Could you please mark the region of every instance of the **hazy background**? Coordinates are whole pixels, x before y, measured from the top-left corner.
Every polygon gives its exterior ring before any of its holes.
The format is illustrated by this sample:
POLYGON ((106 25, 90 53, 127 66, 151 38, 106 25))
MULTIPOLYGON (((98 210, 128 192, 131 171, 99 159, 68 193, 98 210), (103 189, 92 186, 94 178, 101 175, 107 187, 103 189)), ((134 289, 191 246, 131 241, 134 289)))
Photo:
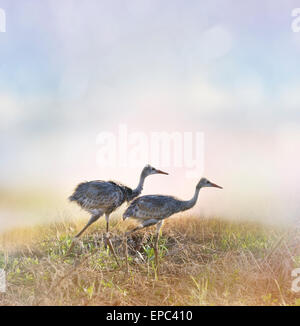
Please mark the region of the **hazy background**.
MULTIPOLYGON (((300 5, 299 1, 279 0, 247 1, 111 0, 65 1, 3 0, 0 5, 6 12, 6 33, 0 33, 0 228, 52 220, 62 216, 77 217, 80 211, 65 199, 79 181, 114 178, 135 187, 141 169, 100 168, 97 162, 97 135, 103 131, 115 131, 120 123, 127 124, 129 131, 200 131, 205 133, 205 176, 223 186, 224 190, 204 189, 194 210, 202 215, 288 222, 296 220, 299 216, 300 170, 300 91, 300 33, 293 33, 291 11, 300 5)), ((198 179, 187 179, 183 169, 172 166, 164 169, 171 173, 169 177, 153 175, 146 180, 144 193, 168 193, 187 199, 192 196, 198 179)))

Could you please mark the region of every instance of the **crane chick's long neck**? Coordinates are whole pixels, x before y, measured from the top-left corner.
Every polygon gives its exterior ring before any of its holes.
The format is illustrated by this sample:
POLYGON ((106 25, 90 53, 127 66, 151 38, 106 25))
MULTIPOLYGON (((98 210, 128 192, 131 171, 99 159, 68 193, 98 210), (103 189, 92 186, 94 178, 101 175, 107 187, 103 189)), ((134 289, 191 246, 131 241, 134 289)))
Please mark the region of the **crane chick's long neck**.
POLYGON ((199 192, 201 188, 202 187, 196 187, 196 189, 194 195, 192 199, 187 201, 182 201, 181 210, 183 210, 183 211, 191 208, 196 204, 199 194, 199 192))
POLYGON ((142 172, 141 174, 138 186, 136 186, 138 187, 134 189, 133 192, 134 197, 139 196, 141 193, 143 189, 144 182, 146 177, 142 172))

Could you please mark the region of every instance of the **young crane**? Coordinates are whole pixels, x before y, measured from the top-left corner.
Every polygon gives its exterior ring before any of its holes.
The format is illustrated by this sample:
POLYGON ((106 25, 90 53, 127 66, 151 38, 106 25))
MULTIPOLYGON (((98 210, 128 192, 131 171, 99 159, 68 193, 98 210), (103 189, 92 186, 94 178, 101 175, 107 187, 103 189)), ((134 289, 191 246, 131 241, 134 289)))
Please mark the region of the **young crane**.
MULTIPOLYGON (((73 247, 76 239, 78 239, 86 230, 89 226, 95 222, 104 214, 106 219, 106 229, 107 235, 109 230, 109 215, 126 201, 128 202, 140 195, 143 189, 144 182, 146 177, 153 174, 169 174, 146 164, 141 173, 138 185, 134 190, 120 183, 112 181, 101 181, 101 180, 86 182, 79 184, 76 188, 74 192, 69 198, 70 201, 74 201, 92 215, 90 219, 83 229, 76 235, 68 251, 69 252, 73 247)), ((112 250, 112 248, 109 242, 108 243, 112 250)))
MULTIPOLYGON (((172 196, 156 195, 150 195, 142 196, 134 200, 127 209, 123 215, 123 221, 127 218, 132 218, 137 219, 141 224, 126 234, 126 238, 130 234, 134 232, 143 228, 153 225, 157 224, 154 250, 155 254, 155 258, 156 266, 158 265, 158 241, 160 229, 163 223, 163 220, 167 218, 176 213, 187 210, 191 208, 195 205, 198 198, 199 192, 201 188, 206 187, 214 187, 222 189, 223 188, 211 182, 205 178, 202 178, 198 183, 196 187, 195 193, 192 199, 187 201, 180 200, 172 196)), ((127 240, 126 243, 127 246, 127 240)), ((127 249, 126 252, 127 255, 127 249)))

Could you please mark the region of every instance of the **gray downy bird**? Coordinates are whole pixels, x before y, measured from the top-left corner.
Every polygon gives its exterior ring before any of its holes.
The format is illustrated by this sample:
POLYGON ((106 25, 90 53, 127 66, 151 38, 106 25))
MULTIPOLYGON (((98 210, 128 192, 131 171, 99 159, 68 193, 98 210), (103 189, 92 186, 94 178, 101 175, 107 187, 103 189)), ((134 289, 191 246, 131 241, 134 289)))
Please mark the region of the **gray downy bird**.
POLYGON ((123 220, 130 218, 137 219, 141 224, 126 234, 126 236, 136 231, 153 225, 157 225, 156 232, 155 244, 154 248, 155 254, 156 265, 158 265, 158 239, 161 226, 162 228, 163 220, 176 213, 181 212, 187 210, 191 208, 196 204, 198 197, 200 189, 206 187, 214 187, 218 188, 223 189, 223 188, 214 183, 211 182, 205 178, 201 178, 196 187, 194 195, 192 199, 187 201, 181 200, 176 198, 172 196, 158 195, 147 195, 139 197, 132 202, 126 210, 123 215, 123 220))
MULTIPOLYGON (((141 194, 146 176, 157 174, 163 174, 167 175, 169 174, 146 164, 141 173, 138 185, 134 190, 118 182, 112 181, 105 181, 99 180, 80 183, 76 188, 73 194, 68 199, 75 202, 92 215, 88 222, 80 232, 76 235, 74 240, 78 239, 86 230, 89 226, 95 222, 104 214, 106 219, 106 232, 109 233, 109 217, 112 212, 122 205, 125 201, 129 202, 141 194)), ((73 242, 68 252, 72 249, 74 242, 73 242)))

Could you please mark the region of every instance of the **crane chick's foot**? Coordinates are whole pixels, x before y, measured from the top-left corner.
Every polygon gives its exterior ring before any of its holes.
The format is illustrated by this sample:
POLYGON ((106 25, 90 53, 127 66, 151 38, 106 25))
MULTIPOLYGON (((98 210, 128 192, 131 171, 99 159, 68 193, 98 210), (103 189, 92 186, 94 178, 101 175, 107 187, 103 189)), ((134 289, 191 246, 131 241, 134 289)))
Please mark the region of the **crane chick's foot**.
POLYGON ((137 245, 135 249, 136 251, 140 252, 141 248, 142 248, 143 244, 145 241, 147 237, 147 235, 148 234, 144 233, 142 238, 141 240, 137 245))
POLYGON ((107 232, 103 234, 104 247, 106 250, 108 246, 108 242, 111 236, 109 232, 107 232))
POLYGON ((84 248, 83 243, 79 238, 75 237, 72 241, 72 242, 69 249, 68 250, 66 254, 67 257, 71 252, 76 244, 79 244, 82 250, 84 248))

